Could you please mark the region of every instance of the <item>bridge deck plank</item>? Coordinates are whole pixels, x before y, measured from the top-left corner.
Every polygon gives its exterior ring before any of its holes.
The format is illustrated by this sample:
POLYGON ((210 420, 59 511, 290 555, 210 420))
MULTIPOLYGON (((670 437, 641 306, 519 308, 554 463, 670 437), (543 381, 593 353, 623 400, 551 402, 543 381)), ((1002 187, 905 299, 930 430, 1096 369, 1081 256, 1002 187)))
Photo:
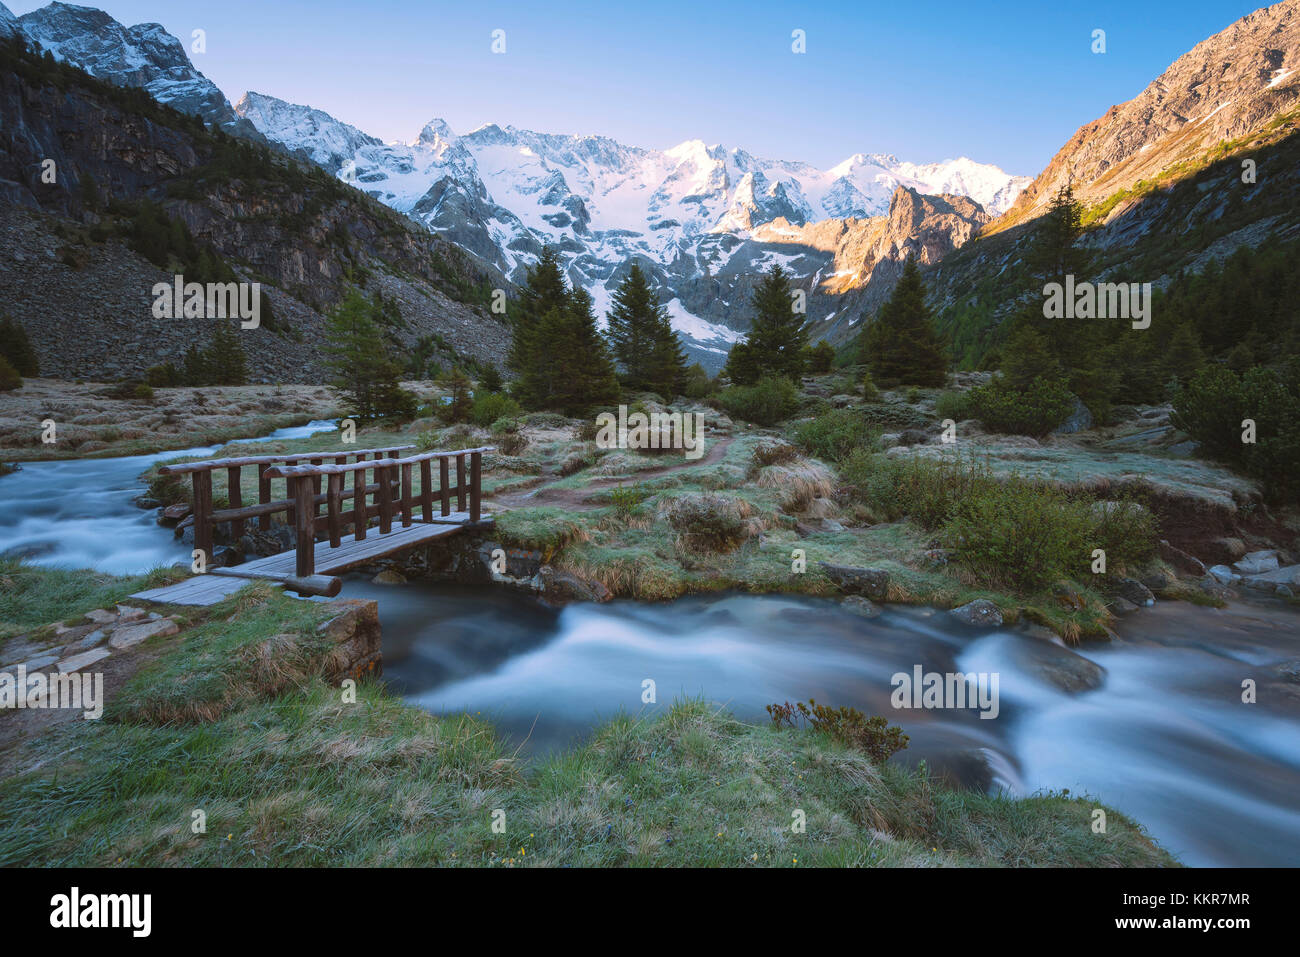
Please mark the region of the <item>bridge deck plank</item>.
MULTIPOLYGON (((352 535, 344 535, 339 547, 329 547, 328 542, 318 543, 315 552, 315 574, 333 574, 460 531, 470 520, 467 512, 454 512, 432 523, 419 522, 406 527, 395 526, 389 534, 370 535, 359 541, 352 535)), ((130 597, 159 603, 200 606, 216 604, 248 583, 247 580, 211 575, 200 575, 172 585, 140 592, 130 597)), ((239 570, 253 574, 294 575, 296 565, 296 550, 292 549, 279 554, 258 559, 236 566, 239 570)), ((491 520, 486 515, 480 520, 491 520)))

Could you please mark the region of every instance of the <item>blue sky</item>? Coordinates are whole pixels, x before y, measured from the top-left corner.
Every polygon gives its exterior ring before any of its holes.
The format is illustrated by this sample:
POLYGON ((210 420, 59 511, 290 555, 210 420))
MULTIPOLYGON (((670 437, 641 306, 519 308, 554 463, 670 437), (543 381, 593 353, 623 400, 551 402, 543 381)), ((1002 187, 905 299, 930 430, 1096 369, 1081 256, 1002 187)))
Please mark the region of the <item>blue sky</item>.
MULTIPOLYGON (((909 3, 680 2, 504 3, 431 0, 221 0, 105 0, 97 5, 125 24, 156 20, 186 42, 195 28, 206 30, 208 52, 191 58, 234 102, 248 88, 316 107, 383 139, 413 139, 427 120, 440 115, 459 133, 490 122, 549 132, 608 135, 628 144, 662 149, 693 138, 744 148, 757 155, 829 166, 856 152, 888 152, 919 163, 966 155, 1020 174, 1035 175, 1076 128, 1137 93, 1189 48, 1261 5, 1251 0, 1179 0, 1175 2, 970 2, 915 0, 909 3), (505 30, 506 54, 491 53, 492 31, 505 30), (807 53, 793 54, 791 33, 805 30, 807 53), (1106 30, 1106 53, 1091 52, 1094 29, 1106 30)), ((19 15, 44 3, 7 2, 19 15)))

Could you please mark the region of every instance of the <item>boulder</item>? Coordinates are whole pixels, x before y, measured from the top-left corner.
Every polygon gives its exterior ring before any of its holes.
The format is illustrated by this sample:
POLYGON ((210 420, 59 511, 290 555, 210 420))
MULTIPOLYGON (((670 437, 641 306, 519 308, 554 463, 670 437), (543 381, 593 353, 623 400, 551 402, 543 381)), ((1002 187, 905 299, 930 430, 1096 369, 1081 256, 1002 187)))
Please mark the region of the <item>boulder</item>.
POLYGON ((187 503, 179 503, 167 506, 162 509, 159 518, 159 523, 166 526, 173 526, 188 516, 191 511, 191 506, 187 503))
POLYGON ((333 683, 348 678, 358 680, 365 675, 382 673, 381 629, 378 616, 378 603, 373 600, 343 599, 330 602, 329 607, 339 612, 317 628, 317 634, 333 643, 335 648, 326 661, 324 677, 333 683))
POLYGON ((1096 689, 1104 683, 1105 669, 1095 663, 1064 647, 1044 642, 1022 642, 1017 644, 1015 652, 1020 664, 1043 680, 1066 692, 1073 694, 1096 689))
POLYGON ((1208 575, 1221 585, 1229 585, 1240 579, 1240 576, 1231 569, 1224 565, 1215 565, 1208 569, 1208 575))
POLYGON ((1275 553, 1261 553, 1257 552, 1245 556, 1233 564, 1233 568, 1244 576, 1258 575, 1279 569, 1279 563, 1275 553))
POLYGON ((1138 609, 1138 605, 1127 599, 1121 596, 1117 596, 1110 602, 1107 605, 1108 610, 1115 615, 1123 615, 1131 613, 1138 609))
POLYGON ((1070 434, 1091 428, 1093 423, 1092 415, 1085 404, 1079 398, 1074 397, 1072 410, 1067 417, 1053 432, 1063 434, 1070 434))
POLYGON ((865 597, 859 596, 850 596, 842 601, 840 607, 845 611, 868 619, 878 617, 884 611, 877 605, 865 597))
POLYGON ((596 580, 583 577, 573 572, 556 568, 550 565, 543 565, 539 571, 538 577, 542 593, 548 599, 564 601, 606 602, 613 597, 604 584, 596 580))
POLYGON ((950 614, 966 624, 979 627, 997 627, 1003 625, 1003 617, 996 604, 987 599, 977 599, 966 604, 950 610, 950 614))
POLYGON ((1149 588, 1141 582, 1134 578, 1120 578, 1116 584, 1116 589, 1119 595, 1138 606, 1152 606, 1155 602, 1154 596, 1149 588))
POLYGON ((89 621, 98 626, 112 625, 117 622, 118 616, 115 612, 111 612, 101 609, 96 609, 86 613, 85 618, 89 621))
POLYGON ((821 561, 820 566, 829 579, 847 594, 862 595, 877 600, 883 600, 887 595, 890 576, 887 571, 879 569, 837 565, 821 561))
POLYGON ((1159 557, 1180 573, 1200 577, 1204 576, 1207 570, 1203 562, 1186 552, 1172 545, 1167 540, 1160 540, 1158 547, 1159 557))
POLYGON ((398 585, 407 583, 407 578, 399 572, 389 569, 385 569, 377 574, 371 579, 372 583, 391 585, 398 585))

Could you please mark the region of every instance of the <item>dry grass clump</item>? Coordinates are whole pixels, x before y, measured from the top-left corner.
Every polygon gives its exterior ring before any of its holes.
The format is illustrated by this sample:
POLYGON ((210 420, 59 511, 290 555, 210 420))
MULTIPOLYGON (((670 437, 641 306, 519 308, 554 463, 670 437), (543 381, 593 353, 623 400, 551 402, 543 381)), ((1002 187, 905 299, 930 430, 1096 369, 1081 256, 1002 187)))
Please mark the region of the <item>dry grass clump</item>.
POLYGON ((755 447, 752 453, 752 461, 759 467, 788 464, 800 458, 799 450, 792 444, 781 441, 761 443, 755 447))
POLYGON ((786 464, 768 465, 760 470, 757 483, 759 487, 777 489, 781 494, 781 508, 789 513, 801 513, 807 511, 814 502, 820 499, 829 500, 835 493, 835 477, 829 469, 818 462, 800 459, 786 464))

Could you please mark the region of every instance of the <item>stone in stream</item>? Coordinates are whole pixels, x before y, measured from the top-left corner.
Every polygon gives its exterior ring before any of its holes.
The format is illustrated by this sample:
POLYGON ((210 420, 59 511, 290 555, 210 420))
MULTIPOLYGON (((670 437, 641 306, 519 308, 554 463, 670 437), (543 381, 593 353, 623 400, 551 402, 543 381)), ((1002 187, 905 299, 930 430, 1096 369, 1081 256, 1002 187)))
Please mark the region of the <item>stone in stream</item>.
POLYGON ((1017 642, 1013 651, 1020 665, 1040 678, 1062 690, 1072 694, 1096 689, 1104 683, 1105 669, 1091 661, 1064 647, 1044 642, 1017 642))
POLYGON ((161 511, 159 519, 160 524, 167 526, 173 526, 189 515, 191 511, 191 506, 186 503, 179 503, 164 507, 161 511))
POLYGON ((137 624, 121 625, 113 629, 108 645, 115 650, 123 650, 134 646, 149 638, 158 637, 166 637, 177 634, 179 629, 174 621, 166 618, 146 621, 137 624))
POLYGON ((1116 584, 1116 590, 1120 596, 1139 606, 1151 606, 1155 604, 1154 596, 1148 587, 1135 579, 1125 577, 1118 580, 1116 584))
POLYGON ((372 583, 390 585, 399 585, 407 583, 407 578, 399 572, 392 569, 384 569, 371 579, 372 583))
POLYGON ((882 609, 869 599, 861 596, 851 596, 841 601, 841 608, 846 611, 865 618, 874 618, 882 614, 882 609))
POLYGON ((968 625, 979 627, 1000 627, 1003 623, 1003 617, 996 604, 987 599, 977 599, 951 610, 949 614, 968 625))
POLYGON ((1122 596, 1116 596, 1112 601, 1107 604, 1107 608, 1112 614, 1119 615, 1123 615, 1131 613, 1138 610, 1138 605, 1122 596))
POLYGON ((1256 552, 1247 555, 1233 564, 1233 568, 1243 576, 1254 576, 1277 570, 1279 566, 1279 562, 1275 552, 1256 552))
POLYGON ((612 596, 608 589, 598 580, 584 578, 572 572, 559 569, 549 565, 543 565, 539 571, 538 577, 543 595, 551 599, 602 602, 610 600, 612 596))
POLYGON ((1214 565, 1208 569, 1208 575, 1222 585, 1229 585, 1239 580, 1240 576, 1231 569, 1224 565, 1214 565))
POLYGON ((827 577, 846 593, 863 595, 879 601, 886 597, 889 583, 889 573, 885 570, 870 568, 837 565, 821 561, 820 565, 827 577))

